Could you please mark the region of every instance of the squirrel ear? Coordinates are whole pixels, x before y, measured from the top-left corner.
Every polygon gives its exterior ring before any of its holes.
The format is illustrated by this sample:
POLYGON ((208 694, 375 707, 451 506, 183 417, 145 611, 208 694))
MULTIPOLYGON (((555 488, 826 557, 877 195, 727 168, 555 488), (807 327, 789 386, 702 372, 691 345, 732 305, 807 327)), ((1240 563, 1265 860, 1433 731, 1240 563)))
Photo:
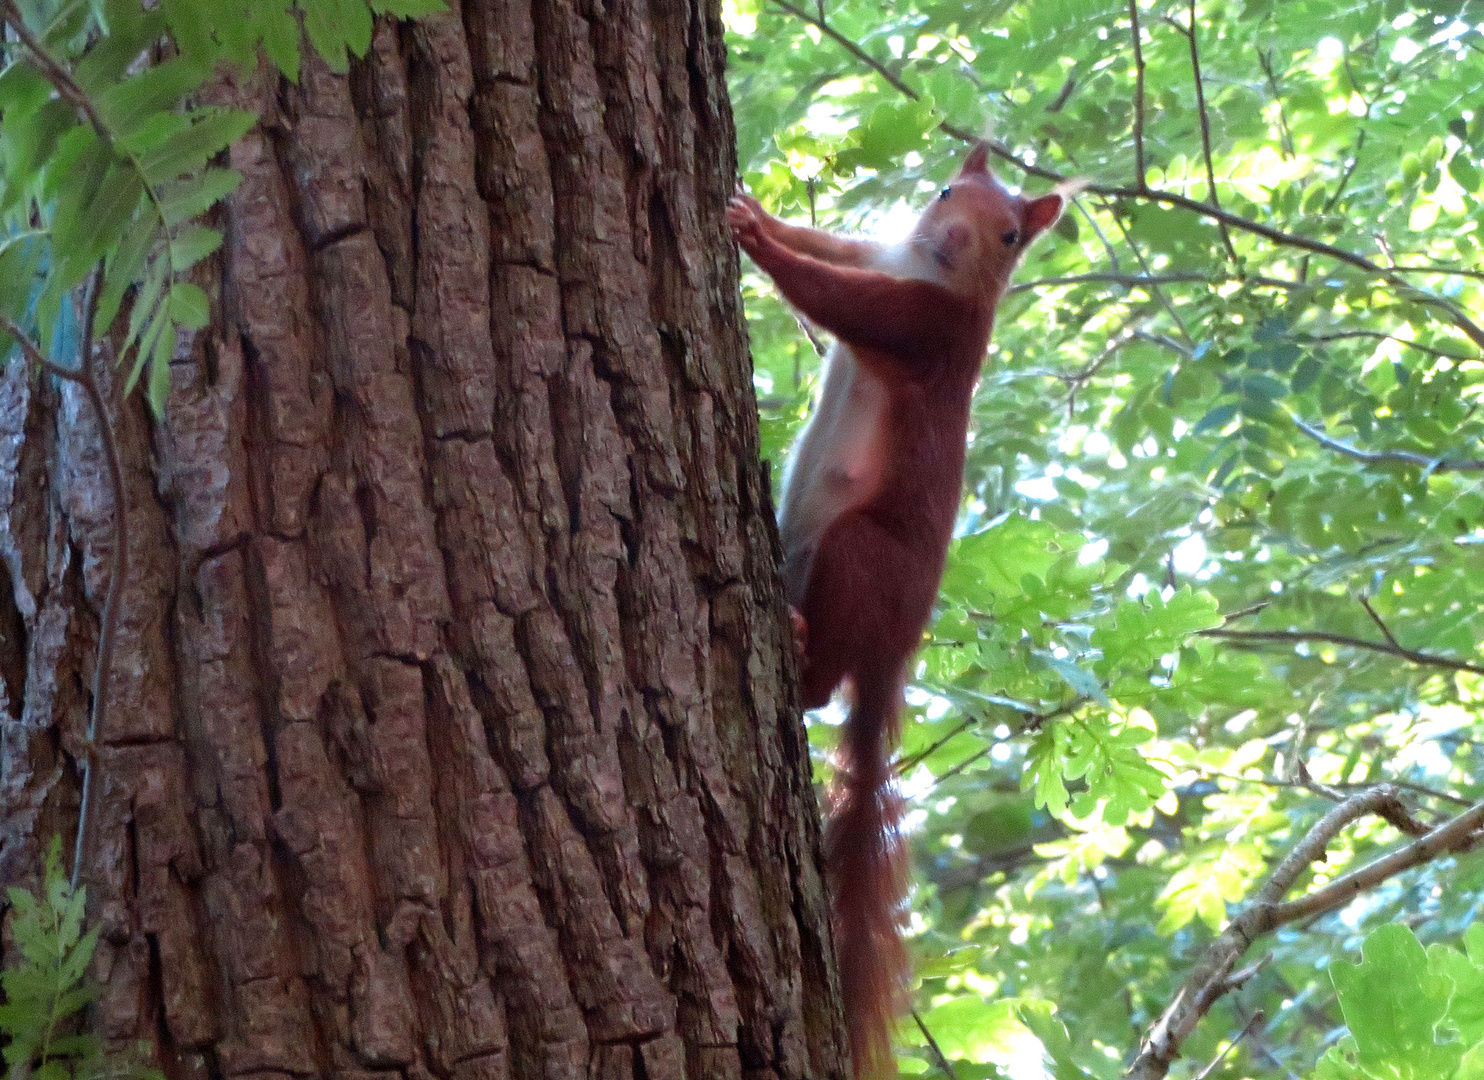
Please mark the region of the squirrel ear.
POLYGON ((1055 223, 1062 211, 1064 204, 1064 196, 1059 192, 1054 192, 1026 203, 1024 218, 1025 240, 1029 240, 1055 223))
POLYGON ((965 160, 960 171, 961 176, 973 173, 988 174, 987 160, 988 156, 988 144, 981 141, 976 143, 965 160))

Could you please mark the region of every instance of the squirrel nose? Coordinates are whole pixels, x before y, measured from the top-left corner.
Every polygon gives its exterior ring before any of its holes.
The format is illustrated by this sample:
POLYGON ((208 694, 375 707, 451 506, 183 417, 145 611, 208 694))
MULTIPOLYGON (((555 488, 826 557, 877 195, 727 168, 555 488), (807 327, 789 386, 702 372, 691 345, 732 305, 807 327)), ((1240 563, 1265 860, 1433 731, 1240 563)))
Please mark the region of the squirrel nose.
POLYGON ((936 253, 940 262, 951 265, 969 246, 971 242, 970 230, 964 225, 960 223, 954 223, 945 229, 938 243, 936 253))

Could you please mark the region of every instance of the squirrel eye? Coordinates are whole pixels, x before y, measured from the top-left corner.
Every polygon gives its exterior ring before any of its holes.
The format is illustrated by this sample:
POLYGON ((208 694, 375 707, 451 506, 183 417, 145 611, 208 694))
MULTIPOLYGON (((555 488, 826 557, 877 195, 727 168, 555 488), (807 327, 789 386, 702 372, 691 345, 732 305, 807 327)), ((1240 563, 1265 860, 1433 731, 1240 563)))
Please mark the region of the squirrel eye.
POLYGON ((1020 235, 1017 230, 1011 230, 1002 235, 1003 242, 1008 246, 1013 246, 1019 241, 1020 235))
POLYGON ((949 196, 951 191, 951 187, 945 187, 940 191, 939 198, 941 199, 945 199, 949 196))

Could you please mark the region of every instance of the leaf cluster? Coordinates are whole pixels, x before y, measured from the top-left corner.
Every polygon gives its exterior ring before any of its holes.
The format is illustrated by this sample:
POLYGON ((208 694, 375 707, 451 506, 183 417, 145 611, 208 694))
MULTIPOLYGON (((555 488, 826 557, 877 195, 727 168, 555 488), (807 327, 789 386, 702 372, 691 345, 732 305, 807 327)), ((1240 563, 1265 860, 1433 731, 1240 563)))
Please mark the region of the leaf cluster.
POLYGON ((59 837, 51 845, 44 869, 41 895, 13 886, 7 892, 11 913, 9 928, 18 957, 0 972, 4 1000, 0 1004, 0 1052, 11 1076, 31 1076, 39 1080, 68 1080, 109 1076, 147 1079, 161 1074, 136 1065, 128 1056, 106 1055, 102 1041, 81 1028, 82 1011, 96 996, 96 987, 84 976, 97 946, 98 929, 84 930, 86 900, 85 889, 72 890, 61 865, 59 837))
POLYGON ((145 374, 150 402, 159 415, 169 387, 169 366, 181 333, 202 329, 209 320, 211 299, 189 276, 223 242, 220 231, 199 223, 204 214, 235 188, 241 176, 217 162, 229 145, 256 122, 253 113, 195 102, 203 86, 223 67, 253 68, 262 52, 287 78, 298 80, 303 36, 336 71, 370 46, 374 15, 410 16, 444 8, 440 0, 308 0, 296 3, 244 3, 239 0, 91 0, 13 0, 0 7, 9 31, 0 72, 0 311, 34 335, 46 355, 62 365, 73 363, 79 338, 73 294, 101 266, 93 333, 106 335, 123 310, 128 319, 117 354, 127 362, 126 392, 145 374))

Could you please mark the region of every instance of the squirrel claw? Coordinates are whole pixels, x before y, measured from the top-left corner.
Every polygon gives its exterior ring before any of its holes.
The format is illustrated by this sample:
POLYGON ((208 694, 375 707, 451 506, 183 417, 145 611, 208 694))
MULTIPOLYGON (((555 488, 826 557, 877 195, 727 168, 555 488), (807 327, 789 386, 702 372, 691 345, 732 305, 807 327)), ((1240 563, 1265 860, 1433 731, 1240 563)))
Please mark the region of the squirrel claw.
POLYGON ((806 620, 798 610, 790 605, 789 610, 789 616, 797 652, 801 660, 807 656, 808 627, 806 620))

